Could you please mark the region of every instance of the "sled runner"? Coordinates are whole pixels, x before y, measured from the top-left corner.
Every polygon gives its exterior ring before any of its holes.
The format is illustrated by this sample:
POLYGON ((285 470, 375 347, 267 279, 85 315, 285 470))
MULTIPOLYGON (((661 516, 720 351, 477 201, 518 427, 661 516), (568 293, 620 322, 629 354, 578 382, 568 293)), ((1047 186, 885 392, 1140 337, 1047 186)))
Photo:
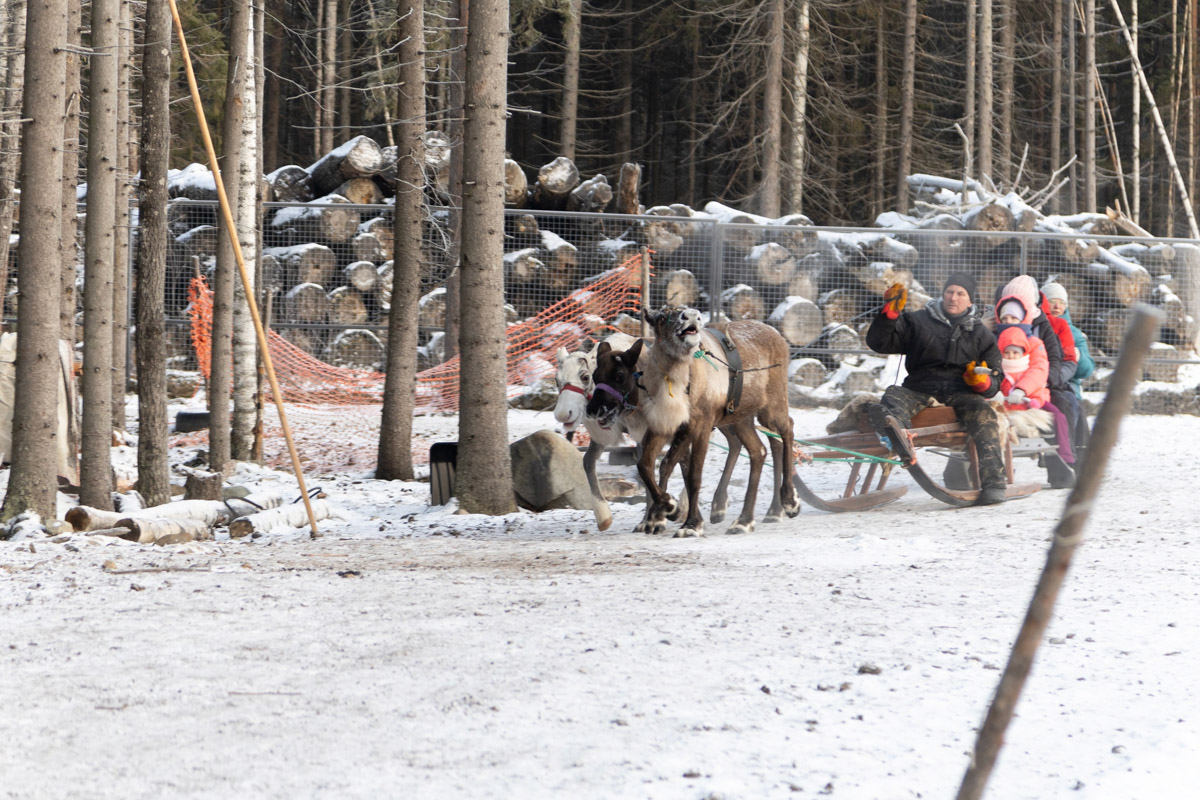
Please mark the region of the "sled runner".
MULTIPOLYGON (((859 424, 859 430, 810 439, 796 438, 800 448, 794 482, 801 497, 816 509, 833 512, 865 510, 894 500, 905 494, 907 487, 888 487, 887 483, 893 469, 904 466, 897 452, 882 443, 864 418, 859 424), (817 494, 801 477, 804 472, 824 465, 827 470, 835 465, 850 464, 850 471, 841 497, 826 499, 817 494)), ((962 507, 972 505, 979 495, 979 469, 975 446, 952 408, 943 406, 925 409, 913 417, 910 427, 902 431, 911 443, 916 459, 906 468, 917 484, 934 498, 953 506, 962 507), (969 462, 970 489, 951 489, 932 476, 927 466, 935 462, 933 458, 922 458, 922 451, 969 462)), ((1041 484, 1014 484, 1013 479, 1013 450, 1010 442, 1004 441, 1004 448, 1008 498, 1023 497, 1040 490, 1041 484)))

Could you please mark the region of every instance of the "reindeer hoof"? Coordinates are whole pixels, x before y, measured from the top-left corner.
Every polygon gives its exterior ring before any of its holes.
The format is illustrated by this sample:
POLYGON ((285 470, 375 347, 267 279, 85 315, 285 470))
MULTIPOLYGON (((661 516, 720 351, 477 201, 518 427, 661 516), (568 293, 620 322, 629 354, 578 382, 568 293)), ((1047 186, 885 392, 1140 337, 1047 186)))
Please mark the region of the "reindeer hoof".
POLYGON ((794 518, 799 515, 801 509, 798 501, 794 505, 790 506, 785 506, 785 511, 786 515, 790 518, 794 518))
POLYGON ((704 533, 702 524, 700 524, 695 527, 684 527, 680 529, 674 534, 673 538, 694 538, 703 537, 704 533))
POLYGON ((726 515, 726 509, 712 509, 710 513, 710 523, 717 524, 723 521, 726 515))
POLYGON ((768 512, 763 519, 764 524, 773 524, 778 523, 782 520, 781 512, 777 511, 768 511, 768 512))
POLYGON ((746 523, 738 522, 728 528, 726 532, 727 535, 736 535, 753 533, 755 529, 755 521, 750 521, 746 523))
POLYGON ((666 527, 665 521, 661 520, 655 520, 646 522, 644 531, 646 534, 653 535, 661 534, 665 531, 666 527))
POLYGON ((666 518, 674 522, 680 521, 683 517, 685 512, 682 506, 673 498, 668 496, 664 506, 666 518))

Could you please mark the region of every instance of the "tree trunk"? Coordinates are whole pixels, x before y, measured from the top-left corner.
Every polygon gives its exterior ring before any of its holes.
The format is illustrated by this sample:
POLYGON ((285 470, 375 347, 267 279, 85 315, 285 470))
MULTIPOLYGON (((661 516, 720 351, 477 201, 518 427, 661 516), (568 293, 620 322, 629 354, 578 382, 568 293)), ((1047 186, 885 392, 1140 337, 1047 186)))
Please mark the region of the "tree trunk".
MULTIPOLYGON (((3 272, 3 278, 0 284, 0 320, 7 312, 7 288, 10 282, 9 266, 10 262, 10 237, 13 228, 14 210, 13 191, 15 187, 19 163, 19 148, 12 146, 0 148, 0 268, 3 272)), ((6 6, 5 19, 0 21, 5 27, 8 45, 5 62, 4 107, 14 109, 21 108, 25 57, 22 45, 25 38, 25 23, 26 7, 23 0, 9 0, 6 6)), ((5 142, 17 143, 21 135, 21 124, 13 119, 0 124, 0 134, 5 142)))
MULTIPOLYGON (((1063 162, 1062 151, 1062 130, 1063 118, 1062 114, 1063 96, 1062 82, 1064 7, 1064 0, 1053 0, 1052 24, 1053 28, 1052 43, 1050 54, 1051 82, 1050 152, 1049 165, 1051 173, 1055 173, 1063 162)), ((1050 199, 1050 213, 1061 213, 1062 205, 1061 192, 1056 192, 1050 199)))
POLYGON ((170 15, 167 3, 151 3, 146 7, 144 41, 142 49, 141 138, 141 192, 139 212, 136 348, 139 427, 137 462, 139 491, 150 506, 170 501, 168 449, 166 362, 167 357, 164 306, 165 275, 168 237, 166 212, 169 147, 170 15))
POLYGON ((255 436, 260 408, 257 336, 249 303, 256 302, 255 291, 258 245, 258 198, 262 172, 259 161, 258 100, 257 76, 253 66, 257 61, 254 15, 249 0, 233 0, 230 27, 241 26, 245 28, 240 50, 231 49, 231 53, 240 53, 241 66, 236 76, 231 76, 227 91, 232 92, 240 99, 242 111, 237 174, 226 179, 226 185, 235 179, 238 198, 235 221, 246 281, 239 276, 234 282, 232 331, 233 383, 230 454, 234 460, 252 461, 255 448, 255 436))
POLYGON ((507 436, 507 411, 505 363, 505 323, 503 313, 503 171, 508 43, 508 0, 476 0, 471 16, 467 41, 466 91, 467 95, 464 129, 464 163, 461 306, 472 310, 460 320, 461 373, 459 436, 456 487, 460 508, 469 513, 503 514, 515 511, 507 436))
POLYGON ((89 78, 89 100, 85 237, 84 330, 85 347, 82 380, 82 416, 80 502, 98 508, 112 509, 113 480, 110 454, 112 445, 112 331, 117 138, 117 103, 119 23, 119 0, 93 0, 91 10, 92 49, 112 56, 93 59, 89 78))
POLYGON ((386 166, 382 149, 374 139, 364 135, 354 138, 329 151, 309 167, 310 181, 314 195, 318 197, 332 193, 343 183, 352 178, 373 176, 386 166))
POLYGON ((337 60, 338 0, 324 0, 324 27, 321 32, 325 57, 323 63, 320 96, 320 103, 323 110, 323 119, 320 131, 321 151, 327 153, 334 149, 335 144, 336 104, 336 68, 337 60))
POLYGON ((782 132, 782 104, 784 25, 784 0, 774 0, 767 8, 767 59, 764 78, 763 119, 763 142, 760 162, 762 166, 759 196, 759 211, 766 217, 780 217, 781 197, 781 182, 780 171, 782 132))
POLYGON ((127 388, 130 305, 131 223, 130 204, 132 175, 137 172, 137 146, 131 122, 131 109, 132 75, 134 59, 133 13, 131 0, 120 0, 117 120, 117 143, 116 222, 114 239, 112 397, 112 423, 114 430, 125 431, 126 411, 125 399, 127 388))
MULTIPOLYGON (((886 33, 886 6, 882 4, 877 7, 875 46, 875 100, 873 141, 874 163, 872 190, 871 217, 876 218, 885 209, 888 192, 885 187, 886 180, 887 126, 889 117, 887 100, 888 90, 887 62, 886 55, 889 38, 886 33)), ((967 91, 968 99, 972 92, 967 91)))
MULTIPOLYGON (((311 202, 314 198, 309 171, 297 165, 285 165, 274 170, 266 176, 267 181, 271 188, 273 199, 279 202, 294 203, 311 202)), ((264 133, 264 139, 269 141, 268 134, 264 133)))
POLYGON ((423 200, 424 138, 426 120, 424 68, 425 56, 423 3, 400 6, 399 82, 397 184, 395 203, 393 237, 394 263, 407 265, 406 269, 393 270, 388 323, 388 341, 381 427, 375 477, 385 480, 413 480, 411 440, 417 365, 418 328, 413 323, 419 312, 422 230, 425 209, 423 200))
POLYGON ((580 73, 580 47, 583 7, 583 0, 568 0, 563 11, 563 38, 564 58, 559 155, 574 161, 576 157, 576 151, 580 73))
POLYGON ((66 63, 66 89, 64 100, 66 119, 64 142, 61 225, 63 229, 60 242, 61 252, 57 263, 60 275, 59 314, 61 338, 74 345, 78 340, 75 324, 79 301, 76 289, 79 259, 78 236, 78 210, 77 191, 80 168, 80 122, 81 68, 80 60, 82 17, 81 3, 72 1, 68 3, 67 48, 61 54, 66 63))
POLYGON ((980 0, 979 9, 980 24, 979 28, 978 85, 978 132, 977 141, 979 178, 991 178, 993 174, 993 151, 992 147, 994 99, 993 86, 994 69, 993 52, 993 7, 992 0, 980 0))
POLYGON ((22 206, 25 217, 41 223, 27 226, 18 244, 19 275, 22 297, 17 325, 18 336, 10 476, 0 519, 6 520, 30 510, 46 521, 56 517, 56 461, 47 455, 57 451, 56 401, 61 368, 58 354, 60 270, 45 267, 61 263, 63 181, 54 179, 63 175, 63 143, 65 127, 66 71, 62 52, 68 17, 66 0, 48 0, 29 6, 24 44, 26 76, 21 116, 23 120, 20 178, 23 189, 22 206))
POLYGON ((789 213, 796 214, 803 212, 804 183, 806 176, 806 160, 808 156, 807 128, 808 74, 810 39, 809 21, 810 15, 810 0, 800 0, 797 16, 797 43, 794 56, 795 64, 793 87, 791 132, 793 137, 791 178, 789 182, 790 190, 789 213))
POLYGON ((906 0, 905 13, 904 51, 902 69, 900 124, 897 143, 899 152, 896 197, 896 208, 901 213, 907 213, 909 206, 907 186, 907 177, 911 170, 914 143, 913 137, 915 69, 916 55, 917 0, 906 0))
POLYGON ((1014 96, 1016 34, 1015 13, 1013 6, 1015 0, 998 0, 1001 25, 1000 35, 999 84, 1000 111, 998 168, 997 181, 1004 186, 1013 190, 1018 189, 1011 184, 1014 177, 1012 167, 1013 157, 1014 96))
POLYGON ((1096 73, 1096 53, 1095 0, 1084 0, 1084 64, 1083 69, 1084 97, 1084 124, 1083 128, 1084 146, 1083 164, 1084 176, 1084 189, 1083 212, 1095 212, 1097 208, 1096 155, 1096 109, 1097 103, 1096 86, 1093 77, 1096 73))
MULTIPOLYGON (((1130 124, 1131 132, 1131 161, 1132 191, 1130 215, 1135 224, 1139 224, 1141 213, 1141 94, 1138 76, 1135 71, 1132 76, 1130 124)), ((1138 51, 1139 23, 1139 0, 1131 0, 1131 17, 1130 26, 1134 52, 1138 51)))

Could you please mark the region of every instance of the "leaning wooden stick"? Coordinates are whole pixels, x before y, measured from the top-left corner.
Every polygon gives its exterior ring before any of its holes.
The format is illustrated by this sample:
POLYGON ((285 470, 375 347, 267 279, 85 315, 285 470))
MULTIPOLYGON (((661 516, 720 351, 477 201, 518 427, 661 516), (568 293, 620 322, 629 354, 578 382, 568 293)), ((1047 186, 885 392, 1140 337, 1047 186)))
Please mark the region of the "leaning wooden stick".
POLYGON ((957 795, 958 800, 978 800, 982 795, 1049 620, 1075 550, 1082 538, 1083 527, 1088 517, 1118 433, 1120 421, 1130 408, 1132 391, 1142 373, 1142 364, 1164 315, 1156 309, 1139 304, 1135 309, 1104 401, 1095 420, 1085 459, 1056 529, 1043 571, 975 745, 971 761, 957 795))
POLYGON ((291 460, 310 525, 311 538, 316 538, 320 536, 306 487, 302 469, 287 419, 261 318, 258 311, 230 207, 197 85, 176 0, 168 0, 171 10, 191 95, 213 175, 221 210, 230 238, 260 348, 263 364, 287 443, 291 460))

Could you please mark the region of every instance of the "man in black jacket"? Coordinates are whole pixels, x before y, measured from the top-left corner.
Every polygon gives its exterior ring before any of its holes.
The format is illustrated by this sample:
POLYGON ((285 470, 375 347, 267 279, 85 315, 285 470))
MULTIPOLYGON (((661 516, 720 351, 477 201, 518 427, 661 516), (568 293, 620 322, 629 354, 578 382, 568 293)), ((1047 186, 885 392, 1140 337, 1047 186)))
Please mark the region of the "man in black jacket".
POLYGON ((953 408, 977 447, 982 490, 977 501, 978 505, 999 503, 1005 499, 1006 479, 999 428, 994 411, 985 400, 999 391, 1001 354, 991 331, 985 326, 972 305, 977 283, 971 275, 957 271, 948 277, 941 298, 932 300, 920 311, 903 312, 908 292, 901 284, 892 285, 884 295, 885 305, 868 330, 866 341, 871 350, 885 354, 904 354, 907 374, 901 386, 888 386, 879 404, 868 406, 868 414, 877 433, 887 441, 907 465, 915 462, 915 455, 902 430, 910 425, 912 416, 935 400, 953 408))

